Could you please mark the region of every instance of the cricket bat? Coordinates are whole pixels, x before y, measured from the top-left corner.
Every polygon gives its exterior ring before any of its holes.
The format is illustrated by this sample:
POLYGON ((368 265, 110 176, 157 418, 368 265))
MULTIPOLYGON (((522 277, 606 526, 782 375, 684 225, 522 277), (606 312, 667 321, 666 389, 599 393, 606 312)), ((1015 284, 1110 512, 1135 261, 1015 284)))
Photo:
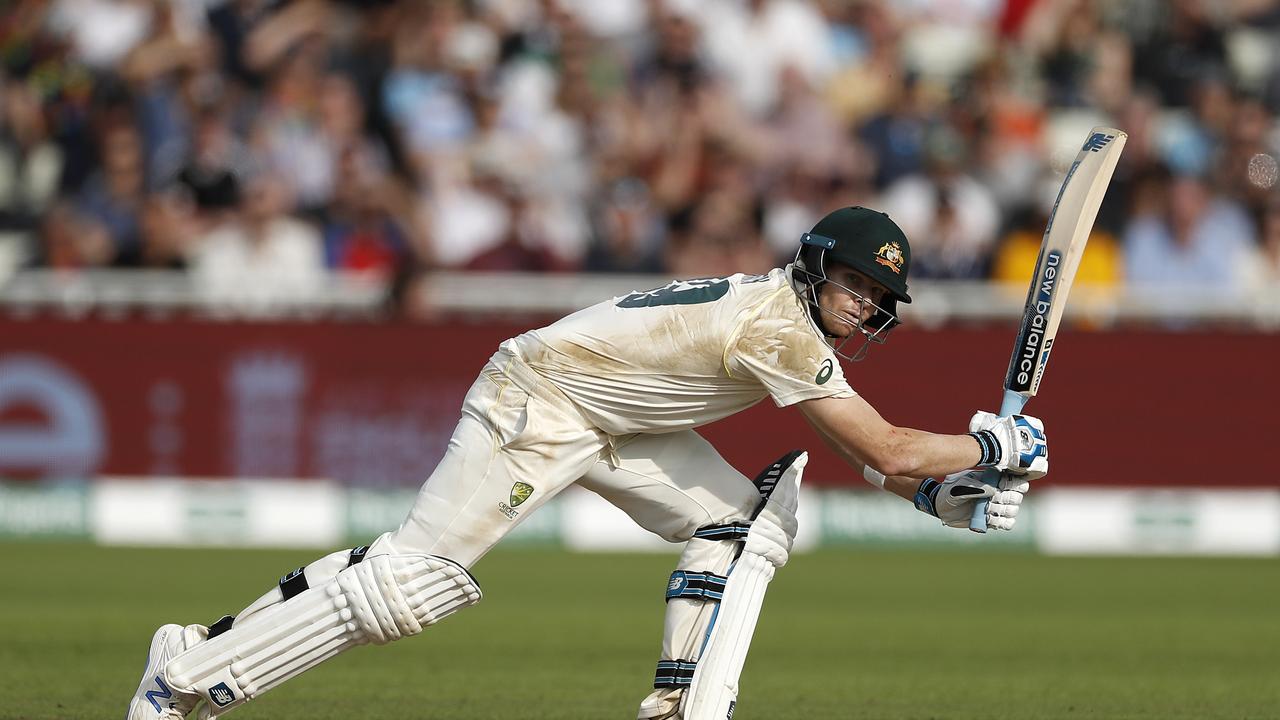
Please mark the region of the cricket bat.
MULTIPOLYGON (((1062 184, 1047 223, 1005 380, 1000 415, 1007 416, 1020 412, 1031 397, 1036 395, 1049 359, 1071 286, 1097 214, 1127 139, 1127 134, 1114 128, 1095 127, 1074 160, 1062 184)), ((984 500, 976 505, 970 524, 971 531, 982 533, 986 531, 986 513, 988 502, 984 500)), ((998 485, 999 471, 989 470, 982 479, 989 484, 998 485)))

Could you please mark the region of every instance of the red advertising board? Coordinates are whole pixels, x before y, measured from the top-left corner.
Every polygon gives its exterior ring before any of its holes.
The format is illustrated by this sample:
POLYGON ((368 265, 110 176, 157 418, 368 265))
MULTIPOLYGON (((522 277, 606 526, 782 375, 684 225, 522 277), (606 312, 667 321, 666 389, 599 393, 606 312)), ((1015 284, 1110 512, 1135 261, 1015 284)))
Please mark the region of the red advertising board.
MULTIPOLYGON (((481 365, 503 340, 527 327, 445 322, 428 324, 315 322, 262 323, 41 318, 37 320, 0 319, 0 477, 77 477, 103 474, 268 477, 327 477, 369 487, 414 486, 426 476, 442 453, 459 413, 459 403, 481 365)), ((1027 409, 1047 420, 1054 470, 1045 483, 1195 486, 1276 486, 1275 474, 1251 467, 1278 427, 1272 414, 1280 400, 1280 335, 1248 333, 1146 331, 1064 332, 1040 394, 1027 409)), ((845 368, 851 383, 892 423, 936 431, 960 432, 974 408, 996 409, 1012 336, 1010 329, 902 330, 864 362, 845 368)), ((795 409, 778 409, 766 402, 702 430, 731 462, 748 475, 792 447, 810 448, 815 456, 806 480, 824 484, 857 482, 811 432, 795 409)))

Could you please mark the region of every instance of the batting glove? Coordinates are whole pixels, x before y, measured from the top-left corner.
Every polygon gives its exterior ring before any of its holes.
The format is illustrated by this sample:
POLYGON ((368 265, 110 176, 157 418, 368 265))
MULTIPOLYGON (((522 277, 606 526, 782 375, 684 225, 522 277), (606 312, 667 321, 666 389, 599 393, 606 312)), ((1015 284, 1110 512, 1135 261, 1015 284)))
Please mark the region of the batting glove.
POLYGON ((1024 495, 1029 490, 1030 484, 1023 476, 1002 475, 998 489, 982 482, 983 470, 969 470, 949 475, 941 482, 931 478, 922 481, 915 496, 916 507, 922 511, 939 518, 945 526, 957 528, 968 528, 973 511, 973 503, 983 499, 989 499, 986 521, 988 529, 1012 530, 1024 495))
POLYGON ((970 419, 969 434, 976 439, 982 450, 982 457, 976 468, 993 468, 1020 476, 1029 481, 1043 477, 1048 471, 1048 447, 1043 422, 1035 417, 1017 414, 1001 417, 987 412, 979 411, 970 419))
POLYGON ((1017 476, 1002 474, 1000 479, 998 491, 992 497, 988 506, 986 521, 988 529, 1012 530, 1025 495, 1030 490, 1030 483, 1025 476, 1017 476))

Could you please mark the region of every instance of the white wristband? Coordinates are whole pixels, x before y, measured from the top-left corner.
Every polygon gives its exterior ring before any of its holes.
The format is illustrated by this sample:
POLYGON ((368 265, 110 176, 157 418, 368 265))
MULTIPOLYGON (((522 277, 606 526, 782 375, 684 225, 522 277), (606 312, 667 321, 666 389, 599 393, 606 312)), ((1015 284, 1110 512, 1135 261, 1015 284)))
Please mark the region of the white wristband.
POLYGON ((864 465, 863 476, 865 480, 874 486, 880 489, 884 488, 886 476, 868 465, 864 465))

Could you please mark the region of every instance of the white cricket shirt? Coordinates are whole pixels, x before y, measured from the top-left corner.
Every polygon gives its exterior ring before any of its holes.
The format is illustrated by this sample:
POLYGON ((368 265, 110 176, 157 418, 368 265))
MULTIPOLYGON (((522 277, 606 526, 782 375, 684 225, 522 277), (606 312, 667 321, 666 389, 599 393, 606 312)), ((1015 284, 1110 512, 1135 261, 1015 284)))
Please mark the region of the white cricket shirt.
POLYGON ((774 269, 769 274, 677 281, 658 289, 632 293, 580 310, 547 327, 527 332, 508 342, 523 360, 575 402, 596 426, 610 434, 669 432, 697 427, 738 412, 769 396, 781 407, 817 397, 854 397, 835 355, 810 318, 807 306, 791 285, 789 268, 774 269))

